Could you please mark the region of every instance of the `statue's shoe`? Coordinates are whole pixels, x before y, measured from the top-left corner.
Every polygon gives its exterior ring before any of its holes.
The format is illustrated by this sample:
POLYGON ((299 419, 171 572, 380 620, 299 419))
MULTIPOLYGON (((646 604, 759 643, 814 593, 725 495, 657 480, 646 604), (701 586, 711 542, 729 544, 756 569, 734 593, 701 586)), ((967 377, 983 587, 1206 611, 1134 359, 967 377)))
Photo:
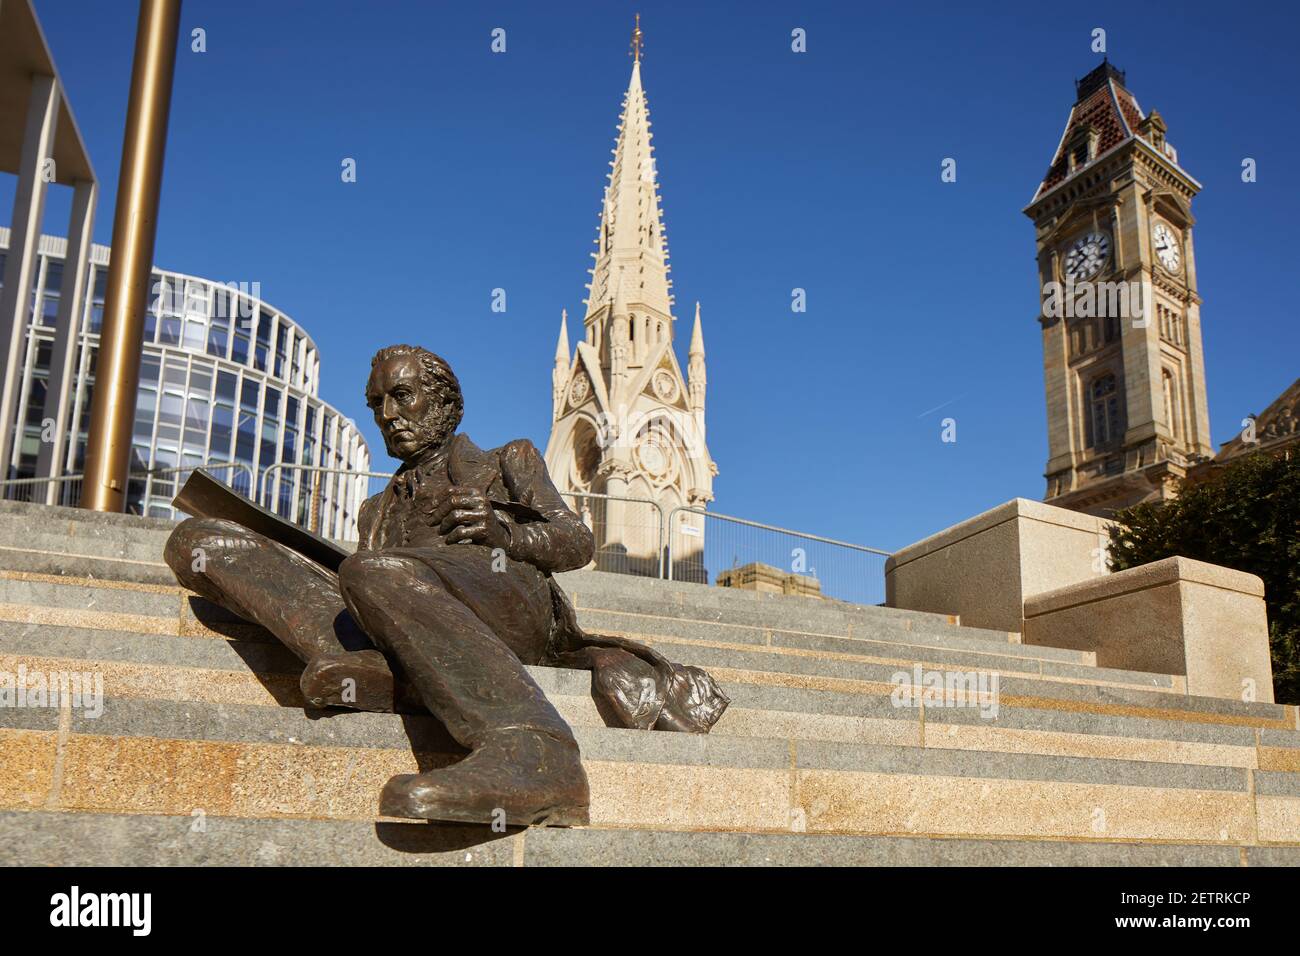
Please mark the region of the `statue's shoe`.
POLYGON ((709 673, 695 666, 673 664, 673 678, 665 697, 665 701, 654 726, 655 730, 695 733, 707 733, 723 714, 731 701, 709 673))
POLYGON ((300 689, 307 703, 316 707, 344 707, 358 710, 389 713, 394 711, 394 675, 386 658, 377 650, 363 650, 319 657, 309 662, 300 679, 300 689))
POLYGON ((461 761, 446 768, 392 777, 380 796, 380 814, 384 816, 512 826, 546 825, 553 826, 582 825, 588 823, 589 789, 576 741, 528 729, 512 729, 495 733, 461 761))

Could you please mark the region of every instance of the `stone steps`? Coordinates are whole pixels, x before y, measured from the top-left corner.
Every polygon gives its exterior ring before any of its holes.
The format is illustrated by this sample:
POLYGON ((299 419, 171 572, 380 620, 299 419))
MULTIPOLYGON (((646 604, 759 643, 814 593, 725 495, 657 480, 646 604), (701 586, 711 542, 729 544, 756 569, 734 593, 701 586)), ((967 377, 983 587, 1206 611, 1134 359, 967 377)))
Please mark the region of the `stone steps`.
POLYGON ((616 604, 617 598, 593 598, 585 591, 575 606, 584 628, 595 631, 630 632, 652 630, 663 635, 736 643, 810 647, 850 652, 861 645, 903 644, 912 646, 938 648, 955 652, 975 652, 991 655, 1090 665, 1095 664, 1095 653, 1084 651, 1022 644, 1002 639, 992 639, 962 635, 956 626, 933 627, 925 630, 906 626, 893 621, 869 620, 843 625, 838 629, 817 629, 817 622, 804 622, 802 627, 779 628, 692 618, 685 615, 627 611, 608 606, 616 604))
MULTIPOLYGON (((899 708, 883 688, 878 693, 817 690, 738 680, 726 684, 733 704, 713 731, 713 736, 784 737, 814 740, 1076 756, 1114 756, 1158 762, 1300 770, 1300 732, 1274 721, 1208 712, 1173 720, 1170 712, 1147 708, 1148 717, 1134 715, 1135 708, 1103 704, 1092 710, 1069 709, 1051 701, 1021 705, 1001 699, 996 716, 983 716, 978 708, 899 708)), ((0 670, 14 671, 23 662, 30 670, 100 672, 109 696, 238 705, 257 704, 302 707, 296 681, 302 665, 287 650, 274 643, 143 634, 4 622, 0 624, 0 670)), ((530 672, 572 725, 602 726, 590 696, 587 673, 535 666, 530 672)))
MULTIPOLYGON (((178 587, 25 575, 0 579, 0 622, 79 627, 174 636, 234 637, 262 642, 274 640, 259 628, 240 623, 227 612, 187 595, 178 587), (205 620, 195 617, 194 608, 199 608, 205 620)), ((996 662, 1002 701, 1050 701, 1052 706, 1171 712, 1180 719, 1258 722, 1262 727, 1288 727, 1287 709, 1281 705, 1192 697, 1180 692, 1177 677, 1054 663, 1003 659, 996 662)), ((943 655, 921 647, 915 656, 897 655, 887 658, 766 645, 729 645, 630 631, 629 636, 643 640, 677 659, 712 669, 728 681, 864 693, 889 693, 900 670, 910 673, 917 662, 929 669, 944 667, 943 655)))
MULTIPOLYGON (((934 630, 959 636, 951 616, 879 607, 868 607, 827 600, 783 596, 657 580, 600 572, 578 571, 558 575, 558 580, 579 606, 744 625, 766 629, 789 627, 798 630, 847 635, 850 625, 883 627, 896 626, 905 630, 934 630)), ((112 578, 129 569, 100 567, 93 559, 130 559, 153 564, 157 580, 143 583, 174 584, 161 559, 162 546, 175 523, 160 519, 142 519, 92 513, 77 509, 49 507, 34 517, 14 502, 0 502, 0 569, 62 573, 82 577, 112 578), (62 553, 65 561, 57 564, 47 556, 62 553), (52 570, 34 566, 42 563, 52 566, 52 570)), ((961 628, 960 639, 988 639, 1003 644, 1010 638, 1006 632, 961 628)))
MULTIPOLYGON (((1026 679, 1022 693, 1042 685, 1079 683, 1175 693, 1180 690, 1179 678, 1142 672, 1112 670, 1003 653, 1013 645, 999 644, 996 651, 980 653, 893 642, 836 641, 836 651, 822 648, 820 635, 770 632, 767 643, 731 643, 664 634, 655 618, 643 618, 640 625, 648 630, 620 631, 601 628, 601 632, 627 636, 647 643, 680 661, 712 668, 773 672, 809 680, 890 683, 901 668, 910 670, 917 662, 928 669, 997 670, 1004 681, 1026 679)), ((176 634, 217 633, 212 626, 237 619, 200 599, 193 600, 179 587, 1 571, 0 619, 176 634), (204 620, 194 615, 197 607, 204 620)), ((1261 713, 1271 713, 1264 704, 1253 706, 1261 713)), ((1042 687, 1043 693, 1056 693, 1053 687, 1042 687)))
POLYGON ((108 865, 237 866, 806 866, 810 864, 836 866, 1294 866, 1300 863, 1300 849, 1198 844, 1149 844, 1097 841, 1040 841, 787 833, 707 832, 642 829, 536 828, 495 833, 490 828, 450 824, 430 826, 417 823, 148 814, 0 810, 0 862, 60 866, 108 865))
POLYGON ((0 779, 0 862, 385 865, 776 864, 1297 865, 1300 861, 1300 712, 1294 707, 1189 696, 1179 677, 1096 668, 1092 654, 1018 644, 1018 635, 960 627, 947 617, 585 572, 561 575, 585 628, 643 639, 679 661, 707 666, 734 702, 708 737, 606 728, 591 699, 589 674, 553 668, 529 668, 578 737, 593 792, 591 827, 494 832, 486 828, 376 819, 377 793, 390 775, 450 763, 461 752, 432 717, 303 710, 296 683, 301 665, 267 633, 180 590, 158 558, 171 523, 0 503, 0 672, 96 672, 104 680, 104 710, 94 718, 73 707, 0 707, 0 765, 16 769, 0 779), (997 716, 975 707, 895 706, 894 675, 918 663, 929 669, 997 671, 997 716))
MULTIPOLYGON (((982 632, 996 637, 982 637, 959 633, 965 629, 946 624, 921 623, 885 616, 855 620, 791 621, 783 629, 729 620, 691 618, 692 609, 641 601, 642 611, 628 611, 619 606, 619 597, 584 589, 576 609, 580 623, 586 630, 602 633, 642 633, 648 631, 670 638, 814 649, 895 657, 895 646, 907 647, 913 656, 926 647, 929 660, 975 667, 998 667, 1011 658, 1092 666, 1096 655, 1085 651, 1010 643, 1003 632, 982 632)), ((175 587, 174 575, 162 562, 92 555, 66 555, 51 548, 56 542, 43 535, 34 537, 31 549, 0 547, 0 575, 35 574, 69 579, 68 584, 81 579, 175 587)), ((105 550, 117 548, 108 543, 105 550)))
MULTIPOLYGON (((979 837, 1139 840, 1249 844, 1292 841, 1300 797, 1300 773, 1237 768, 827 742, 682 735, 575 726, 592 790, 592 825, 608 828, 979 837)), ((460 752, 433 718, 374 714, 310 715, 291 707, 110 698, 97 718, 73 709, 8 708, 0 712, 0 743, 8 765, 34 768, 0 785, 5 807, 190 815, 198 808, 206 814, 252 818, 374 820, 377 793, 391 775, 450 764, 460 752)))

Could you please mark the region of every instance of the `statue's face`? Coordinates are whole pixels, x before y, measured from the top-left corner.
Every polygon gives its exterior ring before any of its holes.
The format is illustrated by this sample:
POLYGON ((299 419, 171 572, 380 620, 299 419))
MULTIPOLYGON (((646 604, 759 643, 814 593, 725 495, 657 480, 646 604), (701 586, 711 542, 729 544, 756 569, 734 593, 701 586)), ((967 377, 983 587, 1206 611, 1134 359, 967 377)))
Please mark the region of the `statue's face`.
POLYGON ((421 380, 421 365, 416 355, 402 355, 386 359, 373 368, 366 387, 367 403, 382 434, 389 454, 404 461, 410 461, 429 448, 441 445, 449 437, 446 433, 443 396, 439 390, 427 388, 421 380))

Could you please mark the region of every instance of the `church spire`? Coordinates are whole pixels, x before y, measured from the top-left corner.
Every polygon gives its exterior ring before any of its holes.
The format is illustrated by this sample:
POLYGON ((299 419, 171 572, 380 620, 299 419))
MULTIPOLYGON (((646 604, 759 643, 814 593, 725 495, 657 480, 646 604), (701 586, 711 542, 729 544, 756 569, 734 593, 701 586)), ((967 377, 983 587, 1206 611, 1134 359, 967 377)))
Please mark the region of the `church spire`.
MULTIPOLYGON (((604 333, 614 323, 616 308, 624 310, 634 342, 638 324, 651 320, 662 321, 670 338, 672 321, 668 253, 665 240, 647 103, 641 80, 642 36, 638 22, 632 38, 633 67, 620 118, 617 138, 603 201, 584 326, 597 326, 596 334, 588 340, 612 343, 613 337, 604 333), (623 289, 615 289, 622 272, 623 289), (616 291, 620 302, 614 305, 616 291)), ((637 348, 632 351, 639 357, 643 349, 637 348)), ((601 357, 607 364, 611 357, 607 354, 601 357)))
MULTIPOLYGON (((642 80, 643 39, 638 18, 630 43, 631 70, 602 201, 582 330, 574 336, 577 349, 570 360, 563 321, 554 374, 555 413, 545 455, 546 466, 560 490, 610 496, 602 503, 603 520, 592 527, 597 543, 597 566, 658 575, 664 559, 655 542, 630 520, 628 498, 653 501, 665 515, 684 504, 702 508, 713 499, 712 486, 717 470, 705 443, 704 417, 705 389, 704 350, 698 302, 686 376, 674 347, 674 315, 648 110, 642 80)), ((703 537, 694 537, 680 559, 674 551, 674 577, 686 580, 704 580, 703 537)))

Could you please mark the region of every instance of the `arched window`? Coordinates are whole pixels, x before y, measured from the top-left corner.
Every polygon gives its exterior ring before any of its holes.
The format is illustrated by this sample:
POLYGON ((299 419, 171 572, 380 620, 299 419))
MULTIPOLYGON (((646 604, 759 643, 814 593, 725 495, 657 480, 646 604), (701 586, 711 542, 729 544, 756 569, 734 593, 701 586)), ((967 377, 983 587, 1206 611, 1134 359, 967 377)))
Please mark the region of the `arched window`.
POLYGON ((577 490, 590 490, 593 486, 602 456, 599 437, 594 426, 586 419, 579 419, 574 430, 573 451, 569 484, 577 490))
POLYGON ((1093 447, 1103 447, 1120 439, 1122 430, 1122 418, 1119 392, 1115 374, 1106 374, 1092 381, 1088 393, 1088 405, 1090 413, 1088 419, 1088 444, 1093 447))

